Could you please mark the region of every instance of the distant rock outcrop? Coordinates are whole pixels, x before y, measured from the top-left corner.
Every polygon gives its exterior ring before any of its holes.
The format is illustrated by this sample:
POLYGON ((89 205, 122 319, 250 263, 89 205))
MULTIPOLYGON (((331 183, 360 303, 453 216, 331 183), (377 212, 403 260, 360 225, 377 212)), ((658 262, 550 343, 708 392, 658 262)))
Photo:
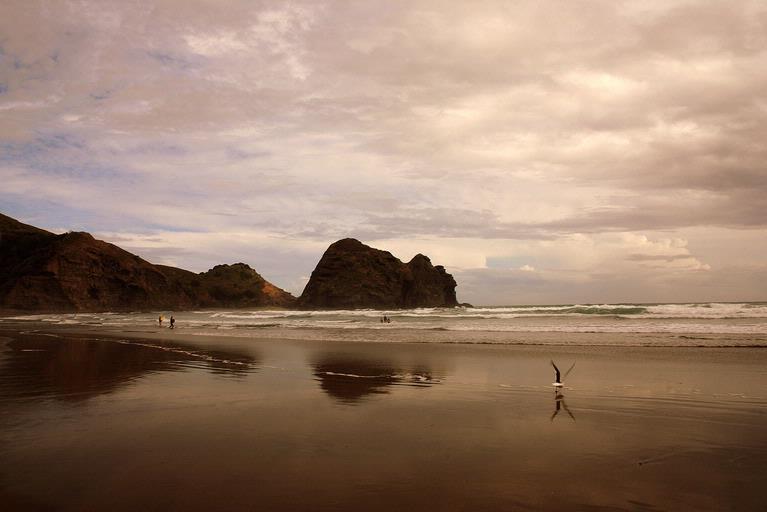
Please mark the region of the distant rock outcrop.
POLYGON ((350 309, 359 308, 371 308, 384 309, 426 307, 454 307, 458 305, 455 292, 456 283, 452 276, 441 266, 433 266, 428 257, 418 254, 407 265, 388 252, 369 247, 355 239, 347 238, 331 244, 322 257, 298 301, 299 306, 303 308, 350 309))
POLYGON ((169 309, 179 310, 200 307, 292 307, 296 299, 288 293, 274 286, 245 264, 220 265, 206 272, 198 274, 169 266, 154 265, 112 244, 94 239, 89 233, 75 232, 58 235, 22 223, 0 213, 0 308, 24 310, 65 311, 91 311, 169 309))
POLYGON ((166 275, 171 276, 187 290, 191 290, 200 307, 231 307, 235 308, 273 306, 287 308, 295 306, 296 298, 289 293, 275 286, 266 280, 247 264, 240 263, 230 265, 224 264, 216 266, 206 272, 198 274, 175 268, 157 265, 166 275))

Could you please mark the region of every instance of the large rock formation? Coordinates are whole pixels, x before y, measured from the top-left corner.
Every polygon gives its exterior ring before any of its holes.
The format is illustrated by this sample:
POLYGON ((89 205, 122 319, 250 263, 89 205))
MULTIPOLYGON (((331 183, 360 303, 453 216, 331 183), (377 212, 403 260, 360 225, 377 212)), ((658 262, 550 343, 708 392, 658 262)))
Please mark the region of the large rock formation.
POLYGON ((0 308, 24 310, 69 311, 141 310, 156 309, 186 309, 200 307, 292 307, 296 301, 294 297, 263 279, 258 273, 245 264, 220 265, 206 272, 198 274, 177 268, 152 264, 114 245, 95 239, 87 233, 75 232, 58 235, 24 224, 0 213, 0 308))
POLYGON ((306 308, 345 309, 364 308, 386 309, 424 307, 453 307, 458 305, 455 292, 456 283, 452 276, 441 266, 433 266, 428 257, 418 254, 407 265, 388 252, 369 247, 354 239, 348 238, 332 243, 322 257, 299 299, 299 307, 306 308))

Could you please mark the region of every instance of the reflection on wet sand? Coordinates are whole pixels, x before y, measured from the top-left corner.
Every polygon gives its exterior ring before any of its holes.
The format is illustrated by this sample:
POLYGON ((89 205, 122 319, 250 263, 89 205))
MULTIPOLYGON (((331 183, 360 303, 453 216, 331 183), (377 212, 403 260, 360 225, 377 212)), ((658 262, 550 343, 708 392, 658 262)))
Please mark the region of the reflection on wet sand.
POLYGON ((553 422, 555 418, 559 413, 563 408, 573 421, 576 421, 574 416, 568 407, 565 401, 563 391, 561 387, 554 387, 554 393, 555 409, 550 419, 553 422))
POLYGON ((560 349, 555 360, 580 362, 575 387, 555 391, 552 411, 548 373, 551 348, 392 344, 184 337, 182 328, 170 335, 105 335, 61 328, 47 339, 39 334, 28 339, 0 329, 0 392, 0 510, 129 511, 141 510, 230 511, 251 510, 285 511, 498 510, 762 510, 767 450, 767 398, 763 387, 767 356, 765 350, 670 351, 651 349, 612 352, 589 347, 560 349), (712 393, 743 393, 720 399, 712 393), (244 378, 222 378, 220 372, 244 378))
POLYGON ((102 394, 110 393, 135 380, 152 373, 180 371, 193 366, 202 367, 214 373, 225 373, 229 375, 240 375, 253 371, 258 362, 252 355, 237 354, 223 351, 205 352, 176 343, 171 344, 155 341, 100 339, 55 336, 35 333, 23 333, 0 340, 0 399, 19 399, 52 398, 69 401, 83 401, 102 394))
POLYGON ((362 359, 358 356, 325 354, 313 363, 313 373, 323 391, 340 402, 348 404, 355 404, 371 394, 388 394, 390 386, 397 385, 430 386, 441 381, 434 377, 431 370, 422 365, 417 365, 411 368, 398 367, 393 362, 386 361, 362 359))

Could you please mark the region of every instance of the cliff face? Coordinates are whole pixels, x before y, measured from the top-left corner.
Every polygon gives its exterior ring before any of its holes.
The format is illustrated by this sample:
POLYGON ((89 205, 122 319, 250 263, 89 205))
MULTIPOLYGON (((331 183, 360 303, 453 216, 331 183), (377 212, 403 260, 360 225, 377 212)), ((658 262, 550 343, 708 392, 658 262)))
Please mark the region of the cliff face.
POLYGON ((417 254, 407 264, 409 275, 403 290, 403 306, 408 308, 417 307, 432 307, 436 306, 453 307, 458 305, 455 290, 457 284, 452 275, 446 272, 445 268, 441 265, 433 266, 429 258, 421 254, 417 254))
POLYGON ((298 302, 299 307, 337 309, 372 308, 385 309, 423 307, 453 307, 458 305, 455 292, 456 282, 441 266, 433 266, 428 257, 419 254, 406 264, 388 252, 369 247, 354 239, 343 239, 330 245, 315 269, 298 302))
POLYGON ((247 265, 241 264, 218 266, 205 273, 197 274, 177 268, 152 264, 114 245, 95 239, 87 233, 69 233, 58 235, 24 224, 0 214, 0 307, 21 310, 88 311, 165 309, 186 309, 198 307, 247 307, 270 306, 291 307, 296 298, 269 283, 247 265))
POLYGON ((196 274, 172 267, 158 266, 167 276, 172 276, 173 280, 181 284, 182 288, 195 297, 198 307, 233 307, 238 308, 271 306, 288 308, 295 305, 296 299, 289 293, 275 286, 267 281, 251 267, 243 263, 238 263, 230 265, 218 265, 204 273, 196 274))

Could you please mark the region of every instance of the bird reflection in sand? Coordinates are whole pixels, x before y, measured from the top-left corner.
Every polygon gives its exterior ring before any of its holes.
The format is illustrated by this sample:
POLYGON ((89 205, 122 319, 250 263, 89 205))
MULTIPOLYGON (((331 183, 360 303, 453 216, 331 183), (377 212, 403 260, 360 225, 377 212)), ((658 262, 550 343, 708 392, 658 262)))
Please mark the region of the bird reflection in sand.
POLYGON ((359 402, 370 395, 390 393, 389 387, 395 385, 406 385, 418 387, 428 387, 441 381, 434 377, 431 370, 421 364, 411 369, 399 367, 390 362, 377 360, 373 361, 361 359, 352 355, 332 356, 326 355, 313 364, 314 375, 319 382, 321 389, 330 396, 342 403, 351 405, 359 402))
POLYGON ((562 387, 554 387, 555 410, 550 419, 553 422, 555 418, 559 413, 563 408, 573 421, 576 421, 574 416, 568 407, 565 401, 562 387))

